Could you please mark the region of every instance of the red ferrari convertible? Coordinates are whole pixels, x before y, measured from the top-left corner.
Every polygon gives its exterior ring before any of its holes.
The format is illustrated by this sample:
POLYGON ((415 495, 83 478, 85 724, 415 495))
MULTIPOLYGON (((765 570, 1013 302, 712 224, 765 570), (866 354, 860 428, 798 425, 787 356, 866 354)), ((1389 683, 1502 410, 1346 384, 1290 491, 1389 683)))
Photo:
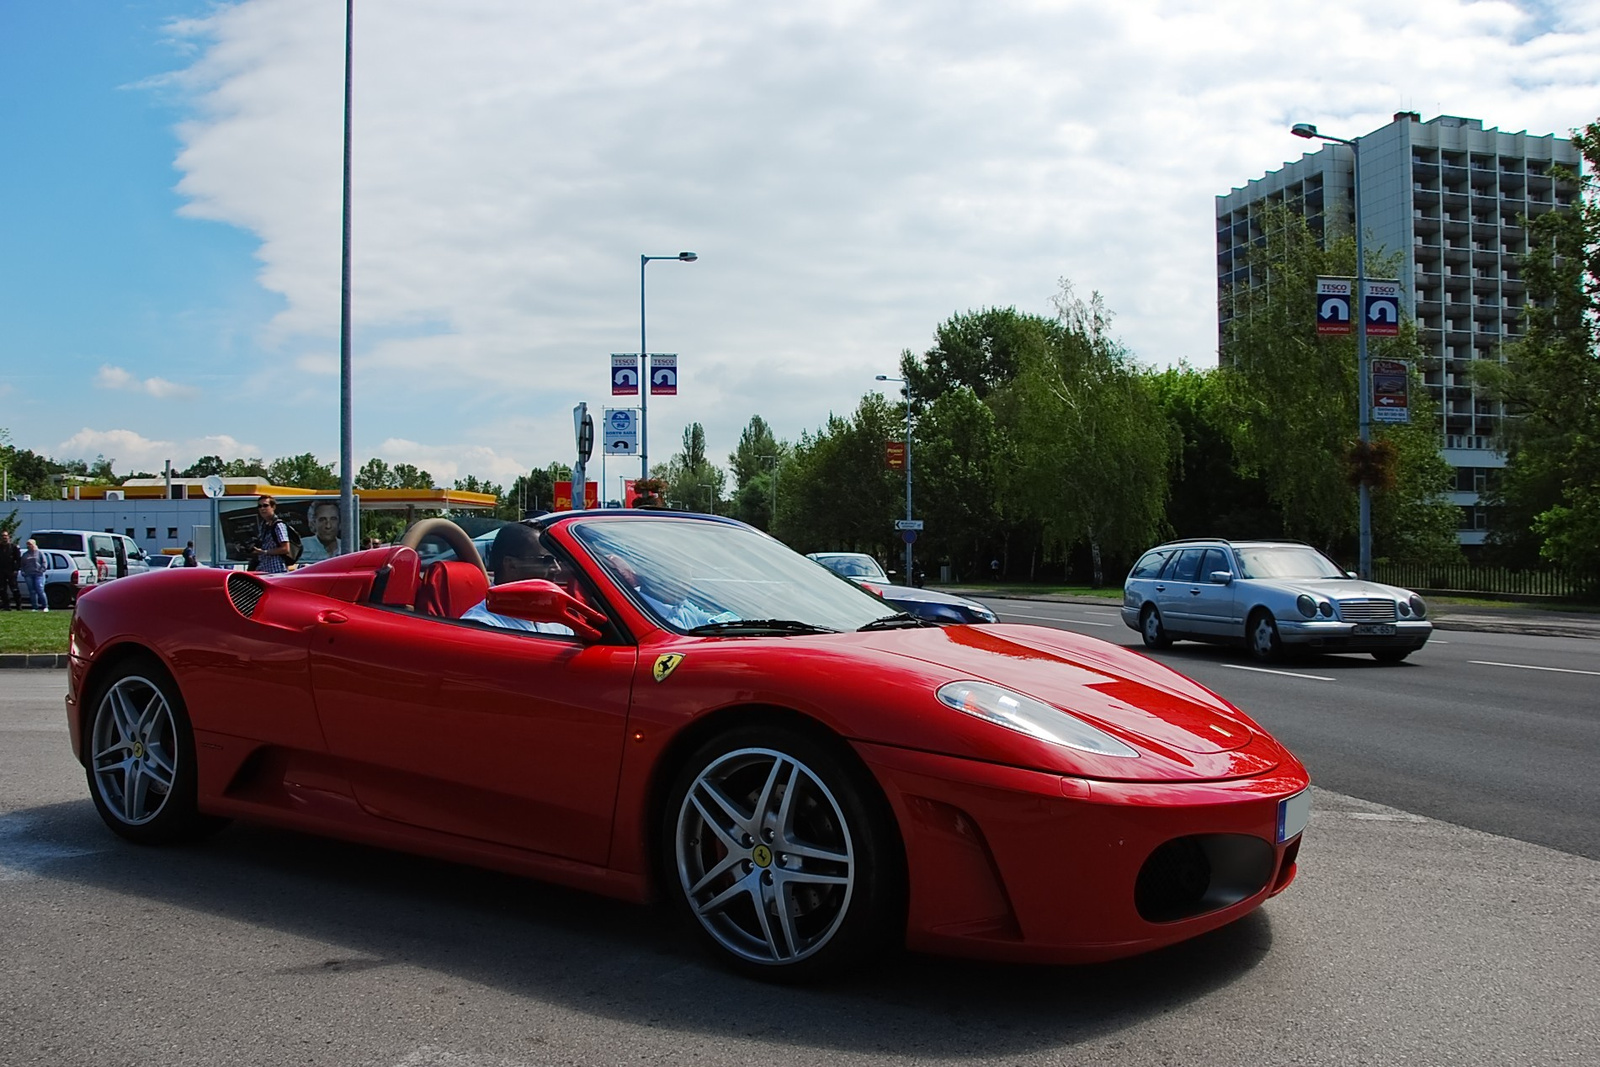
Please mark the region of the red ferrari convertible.
POLYGON ((182 568, 85 592, 72 625, 68 723, 96 807, 113 832, 145 844, 188 839, 240 818, 524 874, 633 901, 670 898, 723 961, 763 978, 813 978, 857 964, 891 943, 931 952, 1014 961, 1100 961, 1169 945, 1236 920, 1291 884, 1310 803, 1304 767, 1249 717, 1197 684, 1133 651, 1086 637, 1031 625, 934 626, 903 614, 762 533, 729 520, 654 511, 561 513, 473 539, 449 520, 424 520, 397 545, 336 557, 281 576, 182 568))

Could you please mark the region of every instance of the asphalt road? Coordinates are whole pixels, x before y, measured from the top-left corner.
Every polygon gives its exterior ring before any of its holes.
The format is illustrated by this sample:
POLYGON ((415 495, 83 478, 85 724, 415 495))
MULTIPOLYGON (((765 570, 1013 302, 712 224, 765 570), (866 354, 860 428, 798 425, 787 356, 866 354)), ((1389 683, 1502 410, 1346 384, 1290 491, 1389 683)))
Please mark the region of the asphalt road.
MULTIPOLYGON (((1438 630, 1425 647, 1400 665, 1380 665, 1368 655, 1307 656, 1265 669, 1240 648, 1182 642, 1148 654, 1216 691, 1253 716, 1297 754, 1323 788, 1465 826, 1600 859, 1600 640, 1438 630)), ((1007 621, 1054 626, 1144 650, 1140 636, 1121 622, 1115 601, 1104 605, 982 598, 1007 621)))
MULTIPOLYGON (((1249 918, 1192 943, 1134 960, 1083 968, 1019 968, 900 956, 851 981, 825 988, 789 989, 748 982, 708 965, 685 935, 655 912, 485 872, 240 825, 199 846, 160 850, 126 845, 99 824, 62 725, 63 671, 0 671, 0 1062, 4 1067, 137 1064, 500 1067, 540 1064, 865 1064, 1328 1065, 1592 1065, 1600 1018, 1600 862, 1318 788, 1296 885, 1249 918)), ((1379 675, 1356 666, 1315 670, 1336 683, 1253 677, 1220 653, 1174 654, 1206 674, 1284 695, 1379 675)))

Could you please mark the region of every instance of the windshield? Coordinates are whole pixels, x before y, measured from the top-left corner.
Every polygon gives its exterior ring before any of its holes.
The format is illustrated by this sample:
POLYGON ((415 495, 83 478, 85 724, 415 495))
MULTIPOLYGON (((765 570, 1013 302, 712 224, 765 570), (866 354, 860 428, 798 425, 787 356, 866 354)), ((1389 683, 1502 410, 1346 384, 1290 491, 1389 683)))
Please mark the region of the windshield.
POLYGON ((784 621, 816 630, 850 631, 895 612, 881 601, 850 583, 839 581, 774 539, 749 528, 683 518, 580 519, 572 528, 576 538, 637 604, 663 625, 686 632, 697 627, 743 620, 784 621))
POLYGON ((1267 548, 1238 548, 1237 553, 1243 567, 1243 577, 1259 579, 1285 578, 1298 579, 1345 578, 1344 572, 1328 558, 1309 546, 1278 546, 1267 548))
POLYGON ((84 544, 84 538, 82 534, 66 533, 39 532, 34 534, 32 538, 41 549, 69 550, 82 551, 84 544))
POLYGON ((847 577, 863 577, 887 582, 887 576, 875 559, 863 554, 851 554, 847 555, 825 555, 812 557, 836 574, 847 577))

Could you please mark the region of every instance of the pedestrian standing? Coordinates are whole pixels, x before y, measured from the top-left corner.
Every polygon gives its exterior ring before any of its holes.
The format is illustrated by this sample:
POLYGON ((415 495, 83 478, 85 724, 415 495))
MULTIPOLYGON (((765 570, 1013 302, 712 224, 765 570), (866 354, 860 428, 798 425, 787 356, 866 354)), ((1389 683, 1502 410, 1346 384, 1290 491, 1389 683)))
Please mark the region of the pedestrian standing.
POLYGON ((288 530, 284 522, 277 517, 275 496, 264 494, 258 497, 257 512, 257 542, 251 549, 252 556, 257 562, 257 570, 262 573, 271 574, 287 573, 292 547, 288 530))
POLYGON ((21 600, 18 579, 21 562, 21 553, 19 547, 12 539, 9 531, 0 531, 0 610, 21 609, 21 600))
POLYGON ((48 561, 46 555, 38 546, 35 540, 29 539, 26 543, 26 548, 21 557, 20 571, 28 588, 33 611, 49 611, 45 590, 45 576, 48 569, 48 561))
POLYGON ((125 543, 119 536, 114 539, 115 553, 115 564, 116 578, 126 578, 129 573, 128 557, 125 543))
POLYGON ((193 541, 189 541, 184 549, 182 553, 182 566, 187 567, 197 567, 199 566, 193 541))

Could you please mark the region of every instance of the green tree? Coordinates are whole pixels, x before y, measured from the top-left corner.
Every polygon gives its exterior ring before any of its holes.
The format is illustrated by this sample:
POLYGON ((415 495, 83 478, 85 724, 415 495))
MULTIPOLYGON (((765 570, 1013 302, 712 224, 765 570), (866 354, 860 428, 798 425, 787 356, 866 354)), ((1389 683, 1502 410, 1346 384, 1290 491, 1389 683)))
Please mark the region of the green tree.
POLYGON ((886 469, 885 442, 903 436, 903 414, 877 392, 865 395, 849 420, 830 413, 827 423, 815 433, 803 433, 782 469, 776 535, 801 552, 830 550, 865 551, 889 562, 900 547, 893 528, 894 519, 903 515, 904 482, 902 473, 886 469))
POLYGON ((331 465, 319 463, 312 453, 307 452, 296 456, 284 457, 274 460, 266 470, 266 479, 274 485, 309 489, 337 489, 341 484, 331 465))
MULTIPOLYGON (((1240 471, 1248 477, 1258 477, 1283 520, 1284 532, 1334 552, 1347 550, 1357 529, 1357 493, 1352 481, 1357 437, 1356 346, 1354 339, 1317 336, 1313 295, 1317 277, 1354 275, 1354 236, 1334 236, 1323 249, 1300 214, 1279 204, 1263 210, 1264 243, 1252 249, 1250 268, 1255 285, 1230 294, 1235 313, 1223 341, 1220 381, 1228 431, 1240 471)), ((1378 424, 1371 431, 1381 457, 1395 465, 1380 472, 1390 488, 1374 490, 1374 554, 1392 558, 1443 545, 1427 531, 1454 524, 1455 516, 1444 494, 1448 486, 1436 439, 1421 427, 1431 425, 1425 392, 1415 388, 1412 428, 1378 424)), ((1371 358, 1421 361, 1414 324, 1407 320, 1399 337, 1368 339, 1371 358)), ((1367 275, 1380 278, 1397 270, 1398 256, 1368 255, 1367 275)))
POLYGON ((994 411, 970 387, 959 386, 936 397, 915 424, 912 455, 915 511, 925 522, 925 531, 916 544, 917 556, 930 560, 948 560, 961 575, 985 573, 1000 509, 997 497, 997 468, 1003 442, 994 411))
POLYGON ((1283 536, 1282 519, 1271 503, 1259 478, 1241 474, 1233 451, 1218 371, 1181 365, 1149 374, 1146 383, 1172 430, 1171 482, 1166 512, 1166 533, 1175 537, 1217 537, 1238 538, 1283 536))
POLYGON ((980 400, 986 399, 993 390, 1015 379, 1022 355, 1052 344, 1061 333, 1058 321, 1008 308, 989 308, 953 316, 936 328, 934 344, 919 360, 908 351, 901 355, 902 375, 907 379, 914 405, 925 405, 946 392, 962 386, 971 389, 980 400))
POLYGON ((1008 468, 1010 492, 1043 531, 1045 552, 1061 557, 1081 543, 1088 546, 1092 583, 1105 584, 1104 555, 1109 552, 1122 561, 1157 540, 1164 516, 1171 435, 1161 410, 1128 352, 1110 333, 1110 315, 1097 293, 1087 303, 1075 297, 1070 283, 1063 279, 1055 301, 1061 328, 1047 348, 1023 354, 1015 379, 996 395, 996 403, 1010 427, 1018 463, 1008 468))
POLYGON ((388 464, 380 458, 372 457, 360 467, 354 479, 356 486, 366 489, 381 489, 394 488, 391 472, 388 464))
POLYGON ((193 464, 175 473, 175 477, 190 478, 203 478, 215 475, 221 475, 224 468, 224 462, 219 455, 200 456, 193 464))
POLYGON ((779 483, 779 469, 789 451, 789 446, 777 440, 768 424, 758 415, 754 415, 741 433, 739 443, 729 457, 734 483, 730 514, 743 521, 762 529, 770 529, 775 513, 775 491, 779 483))
POLYGON ((702 424, 696 422, 685 428, 682 440, 682 450, 674 455, 660 470, 659 476, 667 483, 666 498, 672 506, 692 510, 709 512, 724 496, 726 476, 722 470, 709 462, 706 453, 705 433, 702 424))
POLYGON ((1578 190, 1570 211, 1547 212, 1527 222, 1530 251, 1522 258, 1529 299, 1526 335, 1508 350, 1505 366, 1486 365, 1479 369, 1480 379, 1507 405, 1500 440, 1508 462, 1493 498, 1500 508, 1495 524, 1494 539, 1509 546, 1530 538, 1541 557, 1561 565, 1600 588, 1600 177, 1600 120, 1574 132, 1574 142, 1587 165, 1582 177, 1565 170, 1557 175, 1560 183, 1578 190))

